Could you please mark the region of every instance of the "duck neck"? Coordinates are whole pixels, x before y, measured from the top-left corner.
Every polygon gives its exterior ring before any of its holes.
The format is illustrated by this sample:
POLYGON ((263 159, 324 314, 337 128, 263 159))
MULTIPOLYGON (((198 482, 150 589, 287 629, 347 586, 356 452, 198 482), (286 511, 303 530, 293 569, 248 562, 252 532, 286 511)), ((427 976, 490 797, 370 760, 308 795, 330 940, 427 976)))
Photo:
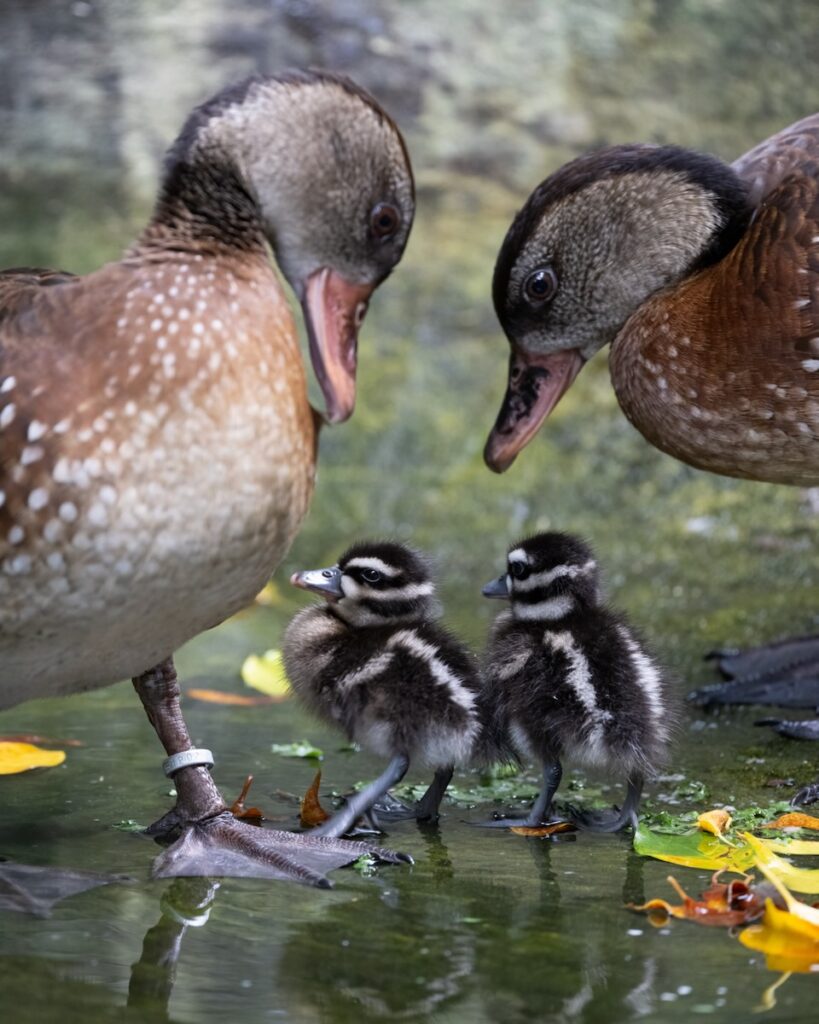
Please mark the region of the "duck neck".
POLYGON ((566 618, 576 610, 576 603, 572 596, 567 594, 562 594, 531 603, 513 601, 511 605, 512 614, 517 621, 530 622, 546 622, 553 624, 566 618))
POLYGON ((192 250, 210 252, 228 251, 244 253, 267 253, 268 249, 258 204, 246 186, 239 171, 228 157, 216 150, 199 145, 179 157, 171 150, 152 218, 133 249, 138 252, 160 249, 192 250))

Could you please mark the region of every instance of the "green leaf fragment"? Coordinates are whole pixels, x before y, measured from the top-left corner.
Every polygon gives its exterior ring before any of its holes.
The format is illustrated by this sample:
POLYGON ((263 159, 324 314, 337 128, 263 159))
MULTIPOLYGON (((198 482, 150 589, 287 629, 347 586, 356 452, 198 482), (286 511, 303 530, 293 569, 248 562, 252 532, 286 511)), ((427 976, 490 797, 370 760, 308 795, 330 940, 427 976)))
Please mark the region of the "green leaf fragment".
POLYGON ((297 758, 310 758, 318 760, 323 759, 323 751, 315 746, 307 740, 285 744, 279 744, 275 743, 271 745, 272 752, 281 756, 297 758))

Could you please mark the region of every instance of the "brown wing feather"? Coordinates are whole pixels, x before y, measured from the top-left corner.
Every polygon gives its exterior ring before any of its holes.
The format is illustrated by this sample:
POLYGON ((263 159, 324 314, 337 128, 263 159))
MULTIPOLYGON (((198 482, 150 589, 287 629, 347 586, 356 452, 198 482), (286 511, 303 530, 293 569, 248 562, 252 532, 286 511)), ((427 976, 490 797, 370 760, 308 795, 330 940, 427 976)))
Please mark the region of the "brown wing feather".
POLYGON ((619 398, 628 416, 652 443, 685 462, 726 475, 802 485, 819 483, 819 115, 811 116, 768 140, 739 160, 737 167, 761 198, 746 234, 723 260, 648 301, 628 322, 612 349, 612 372, 619 398))
POLYGON ((19 312, 23 307, 42 287, 65 283, 76 279, 75 275, 67 272, 45 268, 19 267, 0 271, 0 319, 13 313, 19 312))

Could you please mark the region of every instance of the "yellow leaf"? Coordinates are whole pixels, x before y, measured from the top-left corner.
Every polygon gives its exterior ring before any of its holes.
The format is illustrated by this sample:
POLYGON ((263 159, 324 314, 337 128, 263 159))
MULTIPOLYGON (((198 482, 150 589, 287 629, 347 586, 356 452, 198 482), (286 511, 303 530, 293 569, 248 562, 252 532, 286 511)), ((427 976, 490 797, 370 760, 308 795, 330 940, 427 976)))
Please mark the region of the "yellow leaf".
POLYGON ((791 812, 780 815, 777 819, 762 826, 764 828, 776 829, 793 828, 801 828, 819 830, 819 818, 800 812, 791 812))
POLYGON ((532 837, 545 837, 560 833, 571 832, 577 831, 577 826, 569 821, 557 821, 545 825, 537 826, 510 826, 509 831, 515 834, 532 837))
POLYGON ((723 809, 715 809, 699 815, 697 821, 697 825, 699 829, 721 838, 723 837, 723 833, 729 830, 731 825, 732 819, 729 813, 723 809))
POLYGON ((52 767, 60 764, 65 760, 66 754, 61 750, 46 750, 35 745, 22 742, 12 742, 0 741, 0 775, 20 773, 35 768, 52 767))
POLYGON ((273 607, 283 604, 283 599, 281 593, 275 583, 271 579, 255 597, 255 603, 261 606, 268 607, 273 607))
POLYGON ((819 932, 819 908, 813 908, 799 901, 788 891, 788 887, 800 892, 811 894, 819 893, 819 869, 806 869, 796 867, 776 855, 770 848, 770 841, 760 839, 747 832, 741 834, 743 839, 753 851, 755 863, 782 895, 791 913, 797 913, 806 920, 812 922, 819 932))
POLYGON ((285 673, 281 652, 277 650, 269 650, 260 656, 251 655, 246 658, 241 669, 241 675, 246 685, 262 692, 278 701, 287 699, 292 691, 285 673))
POLYGON ((813 840, 783 840, 767 839, 763 841, 768 849, 779 853, 783 853, 794 856, 819 856, 819 841, 813 840))

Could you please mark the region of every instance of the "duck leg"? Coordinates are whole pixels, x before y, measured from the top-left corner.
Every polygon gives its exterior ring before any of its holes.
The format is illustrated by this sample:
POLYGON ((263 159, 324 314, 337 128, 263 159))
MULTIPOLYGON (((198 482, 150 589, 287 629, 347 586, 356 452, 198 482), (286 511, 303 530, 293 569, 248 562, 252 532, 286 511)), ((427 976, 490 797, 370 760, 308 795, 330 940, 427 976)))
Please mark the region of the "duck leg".
POLYGON ((392 758, 384 772, 375 780, 360 791, 349 798, 344 806, 325 822, 310 832, 310 837, 341 837, 351 830, 358 818, 371 812, 375 803, 388 792, 391 787, 401 781, 409 768, 409 759, 404 755, 397 755, 392 758))
POLYGON ((373 810, 377 821, 393 822, 414 819, 420 822, 435 823, 438 819, 441 802, 454 773, 454 766, 436 769, 432 782, 424 794, 411 807, 387 793, 388 802, 376 804, 373 810))
POLYGON ((562 766, 558 760, 544 762, 543 770, 543 786, 528 815, 524 818, 517 818, 500 816, 489 821, 472 823, 479 827, 498 828, 523 827, 536 827, 552 823, 553 819, 553 798, 562 778, 562 766))
MULTIPOLYGON (((181 830, 179 838, 158 857, 153 866, 154 877, 218 875, 288 879, 324 887, 332 886, 325 873, 369 853, 386 862, 408 861, 407 856, 359 842, 351 842, 328 836, 306 835, 251 826, 236 820, 229 812, 207 769, 201 762, 172 771, 178 797, 176 806, 150 829, 155 836, 181 830)), ((173 662, 170 658, 133 680, 151 722, 169 757, 190 752, 194 758, 202 752, 195 751, 181 712, 179 687, 173 662)))
POLYGON ((622 809, 611 811, 580 811, 573 808, 570 815, 572 822, 585 831, 608 833, 618 832, 629 826, 636 830, 638 819, 638 810, 641 799, 644 783, 644 777, 639 773, 634 772, 628 779, 626 796, 622 809))

